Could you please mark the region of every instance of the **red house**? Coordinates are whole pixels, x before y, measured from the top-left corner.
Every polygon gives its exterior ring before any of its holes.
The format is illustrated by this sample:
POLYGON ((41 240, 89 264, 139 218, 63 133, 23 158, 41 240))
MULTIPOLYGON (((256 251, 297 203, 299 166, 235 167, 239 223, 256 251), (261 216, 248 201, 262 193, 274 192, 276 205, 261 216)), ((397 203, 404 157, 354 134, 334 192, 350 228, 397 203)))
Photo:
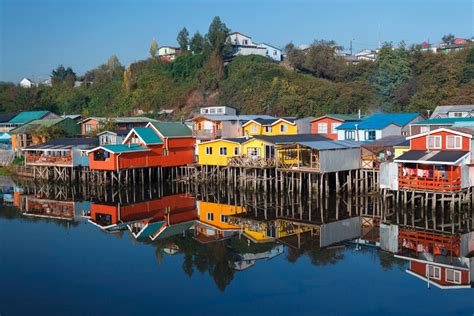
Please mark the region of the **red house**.
POLYGON ((346 121, 356 121, 360 119, 359 115, 343 114, 328 114, 317 118, 311 121, 311 134, 321 134, 331 139, 336 140, 338 139, 338 133, 336 128, 346 121))
POLYGON ((399 165, 399 173, 398 180, 400 189, 447 192, 459 191, 462 189, 474 186, 474 159, 473 142, 474 130, 466 128, 441 128, 433 131, 429 131, 409 137, 410 143, 410 150, 393 160, 399 165))
POLYGON ((194 162, 194 150, 195 140, 192 135, 192 131, 184 124, 179 122, 149 122, 146 127, 140 127, 132 129, 121 144, 104 145, 93 149, 88 152, 90 165, 90 170, 102 170, 119 171, 124 169, 152 167, 170 167, 184 165, 194 162))

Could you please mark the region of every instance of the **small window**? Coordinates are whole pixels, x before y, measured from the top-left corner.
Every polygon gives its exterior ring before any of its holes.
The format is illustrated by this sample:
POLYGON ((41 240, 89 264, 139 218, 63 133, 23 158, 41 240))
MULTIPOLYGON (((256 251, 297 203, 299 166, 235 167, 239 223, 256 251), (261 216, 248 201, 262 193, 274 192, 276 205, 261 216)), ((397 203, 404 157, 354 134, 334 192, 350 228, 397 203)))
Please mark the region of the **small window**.
POLYGON ((220 147, 220 155, 223 156, 227 156, 227 147, 220 147))
POLYGON ((420 133, 424 133, 428 132, 430 128, 428 127, 430 126, 421 126, 420 131, 420 133))
POLYGON ((265 126, 265 132, 267 133, 271 133, 272 131, 272 126, 265 126))
POLYGON ((81 151, 81 157, 87 157, 88 155, 86 151, 81 151))
POLYGON ((212 147, 206 147, 206 155, 212 155, 212 147))
POLYGON ((461 149, 462 147, 462 138, 463 137, 459 136, 448 135, 446 138, 446 148, 449 149, 461 149))
POLYGON ((243 40, 242 41, 243 46, 244 45, 248 45, 248 41, 249 40, 245 39, 243 40))
POLYGON ((283 124, 281 125, 280 126, 280 132, 287 132, 288 130, 288 125, 284 124, 283 124))
POLYGON ((426 268, 426 276, 432 279, 435 279, 440 280, 441 278, 441 274, 440 267, 429 265, 427 265, 426 268))
POLYGON ((216 112, 216 109, 210 109, 210 113, 213 114, 217 113, 216 112))
POLYGON ((277 55, 277 51, 275 50, 273 50, 273 55, 276 56, 277 55))
POLYGON ((427 137, 427 147, 431 149, 441 149, 441 136, 431 136, 427 137))
POLYGON ((366 140, 368 140, 372 141, 376 139, 376 132, 374 131, 368 131, 364 132, 367 134, 365 136, 366 140))
POLYGON ((207 213, 207 220, 212 221, 214 220, 214 214, 212 213, 207 213))
POLYGON ((224 223, 228 223, 228 219, 229 220, 227 215, 223 215, 222 213, 221 218, 221 222, 224 223))
POLYGON ((259 148, 253 147, 249 147, 247 150, 247 155, 251 157, 259 156, 259 148))
POLYGON ((461 272, 456 270, 450 269, 446 269, 446 277, 445 275, 446 282, 457 284, 461 284, 461 272))
POLYGON ((321 134, 327 134, 328 130, 328 124, 326 123, 318 123, 318 133, 321 134))
POLYGON ((348 140, 355 140, 355 131, 346 131, 345 134, 345 139, 348 140))
POLYGON ((257 133, 258 129, 256 125, 252 125, 251 128, 251 132, 253 133, 257 133))
POLYGON ((239 147, 235 147, 234 150, 234 155, 239 155, 240 153, 240 148, 239 147))
POLYGON ((217 111, 219 113, 223 113, 223 109, 222 108, 218 108, 217 111))
POLYGON ((285 160, 291 160, 296 159, 297 155, 297 152, 295 150, 291 150, 291 149, 289 150, 285 150, 284 152, 284 156, 285 160))
POLYGON ((331 133, 333 134, 337 134, 337 127, 338 127, 342 124, 340 123, 332 123, 331 128, 331 133))

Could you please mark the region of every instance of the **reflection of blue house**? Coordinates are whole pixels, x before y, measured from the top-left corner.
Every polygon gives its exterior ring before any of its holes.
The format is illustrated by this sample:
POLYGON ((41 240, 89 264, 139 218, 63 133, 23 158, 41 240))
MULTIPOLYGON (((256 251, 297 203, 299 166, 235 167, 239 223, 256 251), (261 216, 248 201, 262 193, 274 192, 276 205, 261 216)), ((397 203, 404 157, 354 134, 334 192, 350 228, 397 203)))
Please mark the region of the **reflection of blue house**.
POLYGON ((1 148, 5 148, 10 149, 11 147, 11 140, 12 138, 10 134, 6 132, 2 133, 0 133, 0 146, 1 148))

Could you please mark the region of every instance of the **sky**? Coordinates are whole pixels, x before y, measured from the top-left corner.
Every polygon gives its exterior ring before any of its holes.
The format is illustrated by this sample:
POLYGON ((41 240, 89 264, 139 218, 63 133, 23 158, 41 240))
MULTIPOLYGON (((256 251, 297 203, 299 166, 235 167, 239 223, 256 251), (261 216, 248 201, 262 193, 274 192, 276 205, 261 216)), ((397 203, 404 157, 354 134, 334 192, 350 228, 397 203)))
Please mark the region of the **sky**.
POLYGON ((354 51, 366 48, 376 48, 379 42, 399 43, 402 39, 408 44, 426 41, 437 42, 445 34, 452 33, 459 37, 472 37, 474 26, 474 0, 327 0, 323 1, 295 0, 194 0, 128 0, 0 0, 0 81, 18 82, 25 77, 35 80, 46 79, 54 68, 61 64, 72 69, 79 75, 105 62, 114 53, 124 65, 149 57, 149 46, 154 37, 160 45, 176 45, 176 35, 184 25, 191 34, 199 30, 204 35, 213 17, 218 16, 231 29, 251 36, 255 42, 265 42, 281 47, 290 42, 296 45, 308 44, 317 39, 335 40, 338 44, 348 48, 352 39, 354 51))

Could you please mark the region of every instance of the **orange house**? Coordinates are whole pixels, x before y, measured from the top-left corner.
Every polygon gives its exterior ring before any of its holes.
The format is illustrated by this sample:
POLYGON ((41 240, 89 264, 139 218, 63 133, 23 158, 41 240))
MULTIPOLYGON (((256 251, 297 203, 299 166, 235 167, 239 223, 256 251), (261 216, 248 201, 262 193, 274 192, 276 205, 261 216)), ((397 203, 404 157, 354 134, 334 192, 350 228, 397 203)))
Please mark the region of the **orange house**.
POLYGON ((356 121, 360 119, 359 115, 343 114, 328 114, 317 118, 311 121, 311 134, 320 134, 334 140, 338 140, 338 133, 336 128, 346 121, 356 121))
POLYGON ((145 127, 133 128, 125 138, 122 144, 104 145, 96 148, 88 152, 90 165, 90 170, 116 170, 147 167, 169 167, 189 164, 194 162, 194 150, 195 140, 192 135, 192 131, 185 125, 179 122, 151 122, 145 127))
POLYGON ((398 180, 400 189, 412 189, 446 192, 458 191, 464 188, 474 186, 473 143, 474 130, 465 128, 441 128, 436 130, 423 133, 409 137, 410 143, 410 150, 406 152, 394 160, 399 166, 399 175, 398 180))

